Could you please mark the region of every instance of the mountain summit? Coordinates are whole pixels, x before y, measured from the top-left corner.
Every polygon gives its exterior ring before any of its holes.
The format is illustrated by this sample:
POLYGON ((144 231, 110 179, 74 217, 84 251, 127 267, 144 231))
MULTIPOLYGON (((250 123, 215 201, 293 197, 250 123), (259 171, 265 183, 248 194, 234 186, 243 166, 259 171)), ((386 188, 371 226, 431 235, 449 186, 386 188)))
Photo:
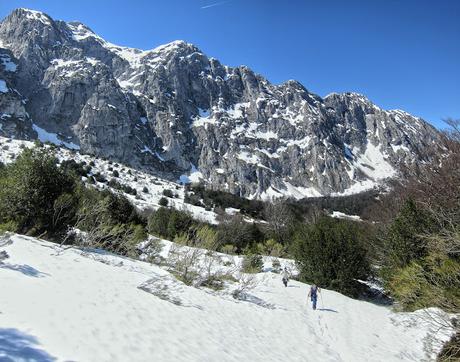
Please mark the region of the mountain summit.
POLYGON ((401 167, 428 160, 425 150, 438 141, 439 133, 422 119, 398 110, 383 110, 361 95, 354 93, 331 94, 322 98, 310 92, 296 80, 274 85, 245 66, 228 67, 202 53, 196 46, 182 41, 176 41, 147 51, 119 46, 107 42, 82 23, 57 21, 43 13, 26 9, 16 9, 0 23, 0 135, 26 139, 40 139, 149 170, 172 180, 185 179, 192 174, 209 188, 227 191, 246 197, 257 198, 318 196, 355 193, 381 184, 384 179, 397 176, 401 167))

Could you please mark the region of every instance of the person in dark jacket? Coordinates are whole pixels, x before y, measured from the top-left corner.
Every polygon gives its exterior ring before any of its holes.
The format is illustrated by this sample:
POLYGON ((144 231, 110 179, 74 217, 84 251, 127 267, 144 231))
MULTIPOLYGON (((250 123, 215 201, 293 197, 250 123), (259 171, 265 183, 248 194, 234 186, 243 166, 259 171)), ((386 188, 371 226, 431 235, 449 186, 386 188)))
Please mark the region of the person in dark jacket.
POLYGON ((307 298, 309 297, 311 299, 312 305, 314 310, 316 310, 317 301, 318 295, 319 292, 320 294, 320 289, 316 284, 312 284, 309 291, 307 298))
POLYGON ((287 287, 290 275, 289 271, 288 271, 287 267, 284 267, 284 269, 282 273, 282 281, 285 287, 287 287))

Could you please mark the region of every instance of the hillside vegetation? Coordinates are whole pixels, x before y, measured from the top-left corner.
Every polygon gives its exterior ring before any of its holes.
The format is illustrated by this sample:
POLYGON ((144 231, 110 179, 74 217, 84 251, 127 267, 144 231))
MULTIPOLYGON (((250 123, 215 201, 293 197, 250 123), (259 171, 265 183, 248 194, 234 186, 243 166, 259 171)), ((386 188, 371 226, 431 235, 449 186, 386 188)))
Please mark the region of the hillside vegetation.
MULTIPOLYGON (((210 251, 244 255, 242 264, 244 272, 257 273, 262 269, 261 255, 291 258, 296 261, 300 281, 319 285, 356 298, 374 298, 376 291, 368 286, 382 282, 385 292, 394 300, 396 309, 411 311, 436 307, 428 313, 431 322, 444 330, 455 330, 454 336, 441 353, 439 359, 459 358, 459 325, 453 317, 458 316, 460 305, 460 187, 460 135, 454 131, 444 137, 444 154, 437 167, 421 168, 415 178, 399 185, 369 206, 369 215, 381 215, 377 220, 357 222, 330 218, 321 208, 313 207, 307 212, 299 212, 292 202, 260 203, 248 202, 240 207, 247 210, 256 204, 258 211, 252 216, 263 215, 263 220, 249 220, 240 214, 224 217, 215 225, 194 219, 191 214, 165 205, 154 210, 138 209, 123 195, 130 190, 117 189, 101 190, 88 182, 88 171, 75 162, 57 160, 52 148, 39 145, 32 149, 25 149, 15 161, 0 168, 0 229, 44 238, 65 245, 98 248, 135 258, 143 253, 140 247, 147 239, 148 234, 173 241, 180 245, 203 248, 210 251)), ((175 261, 173 274, 186 284, 193 285, 196 281, 197 273, 193 272, 196 255, 192 253, 175 261)), ((199 283, 218 289, 222 287, 226 276, 209 274, 207 278, 199 283)), ((195 186, 196 195, 211 195, 209 199, 219 203, 213 207, 229 207, 225 200, 195 186)), ((158 244, 148 242, 150 262, 161 263, 158 244)), ((174 198, 173 192, 164 192, 164 198, 174 198)))

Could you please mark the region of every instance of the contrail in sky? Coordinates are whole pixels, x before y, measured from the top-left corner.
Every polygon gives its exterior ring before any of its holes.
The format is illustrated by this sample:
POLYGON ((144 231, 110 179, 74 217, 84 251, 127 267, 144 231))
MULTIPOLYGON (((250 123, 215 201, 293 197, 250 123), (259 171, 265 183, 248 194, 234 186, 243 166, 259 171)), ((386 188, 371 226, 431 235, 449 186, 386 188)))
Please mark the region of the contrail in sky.
POLYGON ((201 9, 205 9, 217 6, 222 5, 228 2, 229 1, 223 1, 219 2, 207 5, 201 7, 201 9))

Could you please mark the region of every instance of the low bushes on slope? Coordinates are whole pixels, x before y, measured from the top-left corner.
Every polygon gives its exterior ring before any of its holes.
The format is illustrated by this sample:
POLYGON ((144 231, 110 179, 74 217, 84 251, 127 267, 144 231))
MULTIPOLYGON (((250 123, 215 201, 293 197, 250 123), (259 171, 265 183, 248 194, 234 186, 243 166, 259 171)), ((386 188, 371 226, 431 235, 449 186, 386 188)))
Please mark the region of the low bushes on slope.
POLYGON ((134 245, 141 240, 146 237, 144 222, 130 202, 123 196, 107 192, 85 187, 80 178, 85 172, 83 165, 68 161, 58 164, 53 152, 48 148, 41 147, 32 149, 25 149, 14 162, 0 169, 0 230, 6 230, 37 235, 45 235, 51 239, 60 240, 65 236, 69 228, 76 227, 85 232, 86 238, 86 244, 95 247, 101 247, 123 254, 133 254, 134 245))
POLYGON ((438 146, 442 149, 442 155, 438 161, 428 165, 422 165, 414 178, 388 196, 382 207, 391 210, 386 214, 397 214, 381 232, 381 249, 382 261, 381 275, 384 280, 386 288, 391 294, 401 309, 410 311, 422 308, 435 307, 440 308, 426 310, 435 328, 453 329, 457 335, 446 345, 438 360, 452 361, 459 359, 460 343, 458 336, 460 332, 460 325, 450 315, 460 316, 460 167, 460 120, 456 121, 448 121, 451 128, 445 135, 444 142, 438 146), (396 210, 387 199, 404 200, 396 210), (450 314, 442 313, 440 309, 450 314))
POLYGON ((147 228, 149 233, 168 239, 173 240, 177 236, 181 234, 188 234, 192 226, 196 223, 188 213, 181 211, 164 207, 161 207, 151 214, 148 220, 147 228))

